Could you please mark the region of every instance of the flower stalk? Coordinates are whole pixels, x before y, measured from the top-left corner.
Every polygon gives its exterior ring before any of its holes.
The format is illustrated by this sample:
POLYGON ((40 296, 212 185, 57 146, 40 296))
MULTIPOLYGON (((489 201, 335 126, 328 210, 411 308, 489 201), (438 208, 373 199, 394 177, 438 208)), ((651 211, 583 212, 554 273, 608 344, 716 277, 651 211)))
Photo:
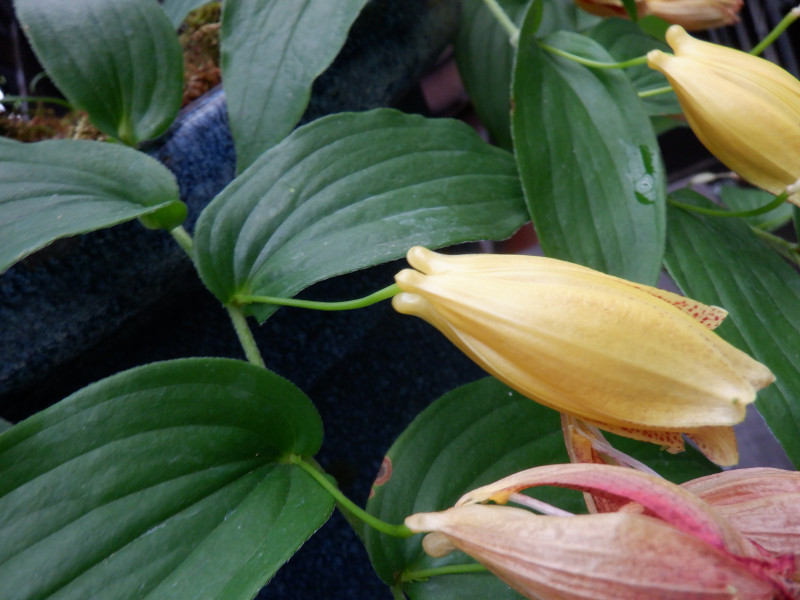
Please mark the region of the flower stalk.
POLYGON ((402 538, 410 537, 415 534, 404 524, 396 525, 387 523, 371 515, 344 495, 335 484, 324 473, 301 457, 294 455, 289 458, 288 462, 297 466, 310 475, 313 479, 331 495, 342 508, 371 527, 387 535, 402 538))
POLYGON ((364 308, 390 298, 401 291, 396 284, 392 284, 363 298, 341 301, 318 301, 257 295, 241 294, 234 296, 233 303, 239 305, 258 303, 325 311, 340 311, 364 308))

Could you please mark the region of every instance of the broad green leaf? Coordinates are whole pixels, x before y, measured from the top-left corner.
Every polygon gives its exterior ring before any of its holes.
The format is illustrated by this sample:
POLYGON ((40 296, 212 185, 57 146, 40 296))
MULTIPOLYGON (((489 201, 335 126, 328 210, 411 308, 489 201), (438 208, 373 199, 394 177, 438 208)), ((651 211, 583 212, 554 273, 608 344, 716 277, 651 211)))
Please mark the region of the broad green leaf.
MULTIPOLYGON (((389 480, 375 486, 366 510, 386 522, 399 523, 412 513, 447 509, 469 490, 515 472, 538 465, 569 461, 563 442, 559 415, 514 392, 493 378, 486 378, 454 390, 441 397, 415 419, 394 443, 385 456, 381 480, 389 475, 389 480)), ((389 538, 371 531, 366 531, 366 546, 376 572, 389 584, 397 583, 393 579, 403 572, 472 561, 462 553, 438 559, 429 558, 421 548, 421 535, 406 539, 389 538)), ((490 573, 448 576, 447 583, 454 598, 520 598, 490 573)), ((547 490, 547 494, 537 496, 568 510, 581 511, 582 502, 578 493, 547 490)), ((413 584, 406 590, 413 599, 432 598, 424 584, 413 584)))
POLYGON ((126 147, 112 144, 77 140, 57 140, 26 144, 0 137, 0 267, 0 273, 17 261, 59 238, 104 228, 139 217, 146 217, 149 224, 169 229, 181 223, 186 215, 186 207, 179 199, 179 191, 173 175, 162 165, 147 155, 126 147))
POLYGON ((16 0, 15 4, 18 16, 37 56, 48 74, 72 105, 88 112, 92 123, 105 133, 130 145, 155 137, 164 132, 174 118, 180 106, 182 94, 182 51, 172 25, 164 12, 154 0, 16 0))
MULTIPOLYGON (((747 211, 754 210, 767 205, 776 199, 774 195, 761 189, 741 187, 737 185, 723 185, 719 187, 720 200, 733 211, 747 211)), ((746 221, 753 226, 768 230, 772 230, 784 225, 792 219, 793 207, 791 203, 785 202, 777 208, 763 214, 747 218, 746 221)))
POLYGON ((262 153, 283 139, 296 126, 308 103, 313 82, 331 63, 345 42, 349 30, 367 0, 295 0, 291 2, 280 0, 263 0, 259 2, 230 0, 223 3, 221 61, 230 124, 235 142, 238 171, 243 171, 262 153))
MULTIPOLYGON (((235 179, 201 214, 195 232, 196 263, 204 283, 226 305, 238 294, 289 297, 316 281, 401 257, 414 245, 439 247, 465 241, 507 237, 528 220, 512 155, 486 144, 465 124, 452 120, 432 120, 383 108, 363 113, 342 113, 322 118, 300 128, 257 160, 247 171, 235 179)), ((272 305, 249 305, 251 312, 263 321, 276 309, 272 305)))
POLYGON ((640 29, 646 34, 662 42, 665 42, 666 32, 672 24, 654 15, 647 15, 639 20, 637 24, 640 29))
MULTIPOLYGON (((447 509, 467 491, 513 473, 539 465, 569 462, 564 445, 559 414, 518 394, 492 378, 486 378, 452 391, 438 399, 416 418, 389 449, 367 507, 370 513, 386 522, 399 523, 412 513, 447 509)), ((438 559, 427 556, 420 545, 422 535, 406 539, 391 538, 369 530, 366 534, 366 546, 376 572, 389 584, 397 583, 396 578, 405 572, 470 562, 464 554, 457 553, 438 559)), ((413 600, 450 598, 471 599, 520 597, 489 573, 433 577, 428 581, 408 584, 405 590, 413 600)), ((719 470, 696 452, 690 451, 677 455, 668 455, 656 446, 613 437, 614 443, 677 483, 719 470)), ((556 488, 537 488, 531 491, 536 497, 573 512, 586 512, 581 495, 573 491, 556 488)))
MULTIPOLYGON (((658 145, 647 115, 630 81, 625 75, 613 70, 591 69, 546 51, 532 35, 529 15, 523 26, 514 72, 512 126, 516 156, 527 203, 543 249, 547 255, 582 264, 618 276, 653 285, 660 270, 665 234, 664 174, 658 145)), ((543 39, 547 45, 595 60, 610 62, 614 60, 597 43, 579 34, 562 32, 543 39)))
MULTIPOLYGON (((708 217, 670 207, 666 268, 685 294, 702 302, 721 306, 731 313, 717 331, 723 338, 768 366, 776 376, 776 382, 760 392, 755 405, 796 467, 800 464, 800 342, 800 275, 759 240, 745 223, 737 219, 708 217)), ((683 192, 680 197, 681 202, 698 202, 709 207, 713 205, 694 194, 683 192)))
POLYGON ((311 402, 291 383, 261 368, 235 360, 207 358, 155 363, 121 373, 92 385, 0 434, 0 597, 19 600, 36 598, 127 600, 135 598, 250 600, 272 575, 329 516, 333 504, 329 495, 303 471, 283 460, 291 454, 311 455, 318 451, 322 438, 321 420, 311 402))
MULTIPOLYGON (((487 128, 494 144, 509 150, 513 148, 510 126, 510 92, 514 50, 510 42, 508 33, 491 13, 483 0, 463 0, 462 18, 455 46, 455 55, 462 80, 481 122, 487 128)), ((500 0, 499 4, 512 21, 519 25, 532 0, 500 0)))
POLYGON ((162 7, 168 17, 174 28, 178 28, 182 23, 190 12, 209 3, 213 0, 163 0, 162 7))
POLYGON ((536 29, 537 35, 542 36, 560 31, 582 32, 602 21, 602 17, 595 16, 579 8, 574 0, 535 0, 542 5, 542 12, 541 21, 536 29))
MULTIPOLYGON (((482 124, 487 128, 493 143, 510 151, 513 146, 510 121, 512 73, 515 49, 510 40, 509 34, 490 11, 483 0, 463 0, 461 23, 455 45, 455 55, 462 80, 482 124)), ((576 30, 596 22, 598 18, 578 9, 572 0, 499 0, 498 4, 510 19, 519 27, 529 8, 542 16, 538 34, 561 30, 576 30)))
MULTIPOLYGON (((672 52, 667 44, 644 33, 638 25, 626 20, 612 18, 604 20, 587 32, 587 35, 604 47, 615 60, 621 62, 643 56, 653 49, 659 49, 666 52, 672 52)), ((665 87, 669 85, 664 75, 645 64, 627 68, 623 71, 631 80, 638 92, 653 90, 665 87)), ((642 103, 647 114, 651 116, 662 115, 678 115, 683 112, 673 91, 643 98, 642 103)))
POLYGON ((12 427, 13 427, 13 423, 10 422, 4 419, 0 418, 0 433, 12 427))

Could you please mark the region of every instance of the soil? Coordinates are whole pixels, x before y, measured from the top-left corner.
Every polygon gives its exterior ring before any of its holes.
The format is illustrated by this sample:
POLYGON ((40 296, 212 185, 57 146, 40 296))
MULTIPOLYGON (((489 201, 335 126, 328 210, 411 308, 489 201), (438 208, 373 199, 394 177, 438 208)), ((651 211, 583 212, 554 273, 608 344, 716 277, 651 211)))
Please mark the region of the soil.
MULTIPOLYGON (((220 2, 212 2, 191 12, 178 30, 180 43, 184 51, 184 80, 182 106, 187 105, 220 83, 221 75, 219 64, 219 32, 221 13, 220 2)), ((0 135, 28 143, 48 139, 85 139, 102 140, 105 136, 90 123, 86 112, 78 110, 66 110, 58 105, 41 102, 29 103, 26 110, 13 105, 7 107, 6 112, 0 113, 0 135)))

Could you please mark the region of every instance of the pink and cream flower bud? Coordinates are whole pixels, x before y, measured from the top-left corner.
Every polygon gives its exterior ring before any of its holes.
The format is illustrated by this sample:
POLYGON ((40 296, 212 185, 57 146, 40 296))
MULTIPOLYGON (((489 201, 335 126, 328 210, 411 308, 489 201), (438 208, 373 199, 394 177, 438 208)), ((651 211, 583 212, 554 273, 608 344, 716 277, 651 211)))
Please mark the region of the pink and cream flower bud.
MULTIPOLYGON (((739 21, 738 14, 743 4, 743 0, 637 0, 636 5, 638 17, 654 15, 674 24, 680 25, 691 31, 702 30, 731 25, 739 21)), ((622 0, 575 0, 575 4, 589 13, 604 17, 616 17, 627 18, 627 13, 622 0)))
POLYGON ((690 436, 711 459, 723 465, 739 461, 732 426, 744 419, 746 406, 754 401, 757 391, 775 380, 770 370, 710 331, 727 315, 724 310, 563 261, 540 257, 512 255, 474 255, 446 256, 418 247, 410 249, 407 260, 414 269, 406 269, 395 275, 400 292, 392 301, 397 312, 419 316, 432 324, 481 367, 511 387, 542 404, 613 433, 657 443, 675 452, 683 450, 682 432, 690 436))
POLYGON ((686 490, 659 477, 624 467, 594 464, 537 466, 465 494, 453 508, 440 512, 414 514, 404 521, 413 532, 431 532, 422 543, 425 551, 438 557, 456 548, 470 555, 524 596, 541 600, 640 600, 669 598, 673 600, 786 600, 800 597, 800 587, 790 578, 796 567, 797 555, 772 555, 755 545, 709 505, 686 490), (586 515, 540 516, 519 508, 480 504, 488 501, 527 504, 530 497, 519 494, 520 490, 543 485, 567 487, 619 499, 627 507, 619 512, 586 515))
MULTIPOLYGON (((785 70, 768 61, 741 51, 696 39, 679 26, 671 26, 665 36, 675 55, 655 50, 648 53, 648 65, 666 76, 677 96, 689 125, 705 147, 729 168, 754 185, 777 195, 796 184, 800 178, 800 153, 790 150, 800 147, 800 82, 785 70)), ((792 187, 789 201, 800 205, 800 194, 792 187)))

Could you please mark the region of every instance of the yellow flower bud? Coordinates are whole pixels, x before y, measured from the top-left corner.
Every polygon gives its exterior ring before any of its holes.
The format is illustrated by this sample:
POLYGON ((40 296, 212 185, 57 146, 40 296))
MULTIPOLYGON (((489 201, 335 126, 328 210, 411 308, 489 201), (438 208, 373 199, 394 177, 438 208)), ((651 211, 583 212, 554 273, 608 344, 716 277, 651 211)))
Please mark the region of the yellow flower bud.
POLYGON ((410 249, 407 259, 415 270, 406 269, 395 275, 400 292, 392 302, 398 312, 419 316, 435 326, 481 367, 517 391, 553 409, 575 416, 608 431, 665 445, 675 452, 683 448, 680 433, 688 434, 712 460, 726 464, 739 460, 731 427, 744 419, 746 405, 755 400, 756 391, 775 380, 770 370, 709 331, 723 319, 726 312, 661 290, 626 281, 574 264, 549 258, 513 255, 476 255, 446 256, 418 247, 410 249))
MULTIPOLYGON (((730 25, 739 21, 738 14, 743 4, 743 0, 637 0, 636 5, 638 17, 654 15, 674 24, 678 24, 689 30, 702 30, 730 25)), ((622 0, 575 0, 576 5, 589 13, 604 17, 615 17, 628 18, 622 0)))
MULTIPOLYGON (((648 65, 666 76, 675 92, 690 126, 702 143, 723 163, 752 184, 778 195, 800 179, 800 153, 791 150, 800 147, 800 82, 785 70, 768 61, 737 50, 695 39, 679 26, 671 26, 667 32, 667 41, 675 53, 671 55, 655 50, 648 53, 648 65)), ((800 194, 793 193, 788 200, 800 205, 800 194)))

